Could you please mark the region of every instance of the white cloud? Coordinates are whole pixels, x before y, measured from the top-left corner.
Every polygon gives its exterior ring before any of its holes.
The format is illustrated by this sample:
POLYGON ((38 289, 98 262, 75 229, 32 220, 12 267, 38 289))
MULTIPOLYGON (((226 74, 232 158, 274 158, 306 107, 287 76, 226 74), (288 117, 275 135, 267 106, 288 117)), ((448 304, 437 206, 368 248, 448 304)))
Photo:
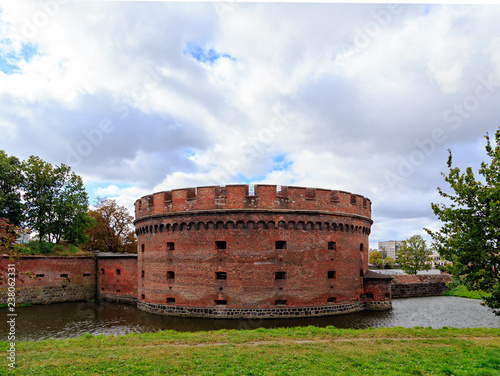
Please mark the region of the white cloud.
POLYGON ((112 196, 131 209, 136 198, 156 191, 181 187, 248 182, 312 186, 352 191, 369 197, 373 202, 375 223, 372 238, 403 238, 436 221, 430 212, 430 202, 437 199, 435 187, 444 185, 439 173, 445 169, 446 149, 451 147, 458 162, 476 164, 485 155, 476 147, 483 134, 497 128, 498 85, 491 88, 489 97, 462 116, 458 128, 443 117, 445 112, 465 103, 480 83, 478 76, 500 81, 498 6, 446 6, 359 4, 330 4, 69 2, 54 0, 50 9, 44 3, 20 0, 2 3, 0 17, 0 49, 18 59, 19 72, 11 74, 0 73, 1 149, 25 159, 32 153, 56 164, 70 160, 74 171, 85 176, 93 195, 112 196), (439 129, 443 139, 424 150, 421 146, 439 129), (28 44, 36 51, 28 60, 21 57, 28 44), (209 60, 195 56, 194 47, 212 56, 209 60), (409 162, 411 173, 401 172, 409 162), (388 176, 397 180, 397 184, 388 184, 388 176))

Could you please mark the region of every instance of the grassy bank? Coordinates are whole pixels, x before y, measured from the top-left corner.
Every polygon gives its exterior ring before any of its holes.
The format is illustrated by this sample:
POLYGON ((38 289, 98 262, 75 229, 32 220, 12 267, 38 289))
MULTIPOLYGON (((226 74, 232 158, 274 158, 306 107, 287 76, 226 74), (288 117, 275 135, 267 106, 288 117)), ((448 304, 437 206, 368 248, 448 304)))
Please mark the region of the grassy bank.
POLYGON ((491 295, 491 294, 481 291, 469 291, 466 286, 465 286, 461 284, 456 284, 451 287, 444 295, 449 296, 454 296, 473 299, 483 299, 483 298, 491 295))
MULTIPOLYGON (((297 328, 261 329, 250 331, 225 330, 209 332, 185 333, 170 331, 119 336, 95 336, 88 335, 75 339, 17 343, 17 375, 242 375, 476 375, 500 375, 500 329, 472 329, 388 328, 361 330, 342 330, 333 328, 301 327, 297 328)), ((0 342, 1 351, 5 354, 7 343, 0 342)))
POLYGON ((82 249, 80 247, 70 244, 62 244, 43 242, 39 242, 33 241, 27 244, 23 244, 19 246, 18 253, 20 256, 27 255, 33 255, 56 256, 87 256, 92 255, 92 253, 82 249))

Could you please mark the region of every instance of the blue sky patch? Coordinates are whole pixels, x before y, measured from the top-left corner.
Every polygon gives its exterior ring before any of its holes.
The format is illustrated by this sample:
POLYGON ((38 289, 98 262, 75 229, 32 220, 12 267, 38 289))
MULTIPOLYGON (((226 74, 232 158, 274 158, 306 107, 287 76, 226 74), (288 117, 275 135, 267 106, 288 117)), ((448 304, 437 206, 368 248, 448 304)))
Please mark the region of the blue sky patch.
POLYGON ((205 49, 198 45, 194 42, 189 42, 183 52, 190 55, 198 61, 200 62, 212 64, 220 58, 223 57, 228 58, 234 61, 234 58, 227 54, 220 53, 212 49, 205 49))
POLYGON ((26 62, 30 62, 33 56, 37 54, 38 52, 37 47, 30 43, 28 44, 23 44, 21 52, 21 54, 23 58, 26 62))
POLYGON ((286 160, 286 154, 279 154, 281 155, 277 155, 272 158, 273 162, 273 166, 272 170, 275 171, 280 171, 287 170, 293 163, 292 161, 286 160))
MULTIPOLYGON (((16 53, 4 52, 0 51, 0 71, 8 75, 10 75, 19 72, 20 70, 18 63, 23 60, 29 63, 33 56, 37 54, 37 47, 31 44, 24 44, 21 49, 20 53, 16 53)), ((7 44, 11 43, 8 41, 1 41, 7 44)))
POLYGON ((186 158, 190 158, 196 155, 196 153, 194 151, 190 150, 186 150, 185 152, 185 156, 186 158))
POLYGON ((238 183, 246 184, 250 184, 264 180, 266 176, 264 175, 257 176, 251 177, 247 177, 247 176, 242 174, 238 174, 238 183))
POLYGON ((10 63, 10 60, 2 55, 0 55, 0 71, 8 75, 10 75, 19 71, 19 67, 10 63))

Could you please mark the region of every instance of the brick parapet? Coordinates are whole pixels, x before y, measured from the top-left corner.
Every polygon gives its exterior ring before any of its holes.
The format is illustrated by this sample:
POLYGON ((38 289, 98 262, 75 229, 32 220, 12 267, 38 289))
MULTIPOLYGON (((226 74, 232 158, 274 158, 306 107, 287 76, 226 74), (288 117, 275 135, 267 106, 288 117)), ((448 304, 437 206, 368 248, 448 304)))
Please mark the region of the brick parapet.
POLYGON ((290 210, 321 211, 335 213, 354 214, 371 219, 371 201, 363 196, 343 191, 289 186, 263 185, 253 185, 253 192, 250 192, 251 186, 247 185, 228 185, 226 186, 212 186, 178 189, 156 193, 143 197, 135 202, 135 214, 136 220, 160 214, 175 213, 190 211, 237 210, 245 209, 250 210, 290 210))

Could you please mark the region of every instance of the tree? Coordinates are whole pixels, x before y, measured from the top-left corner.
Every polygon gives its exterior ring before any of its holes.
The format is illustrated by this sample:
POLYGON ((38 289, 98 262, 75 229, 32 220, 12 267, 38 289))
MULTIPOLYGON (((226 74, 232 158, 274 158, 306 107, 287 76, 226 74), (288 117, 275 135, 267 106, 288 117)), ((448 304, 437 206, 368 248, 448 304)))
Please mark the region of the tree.
POLYGON ((382 260, 385 260, 387 257, 387 252, 384 246, 380 246, 379 249, 379 250, 382 260))
POLYGON ((431 267, 430 260, 431 250, 427 248, 425 240, 419 235, 414 235, 404 241, 398 252, 398 260, 402 270, 406 273, 416 275, 419 270, 429 270, 431 267))
POLYGON ((23 182, 22 165, 18 158, 11 156, 10 157, 2 150, 0 150, 0 217, 8 219, 10 223, 16 226, 20 226, 24 219, 24 208, 21 199, 21 193, 20 189, 23 182))
POLYGON ((445 180, 450 186, 453 193, 447 193, 438 188, 438 193, 452 203, 448 206, 441 204, 432 204, 433 213, 443 222, 442 228, 435 232, 425 229, 433 237, 434 245, 442 257, 453 262, 453 272, 469 290, 481 290, 492 294, 484 298, 484 303, 494 310, 495 314, 500 315, 500 161, 500 127, 495 134, 495 145, 492 145, 488 134, 486 134, 486 152, 491 161, 490 163, 482 162, 479 171, 482 181, 476 180, 471 167, 467 167, 463 174, 458 167, 452 167, 452 154, 450 150, 447 165, 449 169, 448 175, 442 174, 445 180))
POLYGON ((20 234, 20 230, 12 224, 10 224, 8 218, 0 218, 0 254, 6 254, 11 255, 16 249, 15 242, 17 238, 20 234))
POLYGON ((394 258, 390 257, 386 257, 384 260, 385 264, 385 267, 390 269, 393 268, 393 267, 396 262, 394 258))
POLYGON ((89 239, 89 235, 85 232, 91 227, 96 225, 96 220, 87 213, 79 212, 76 216, 73 221, 68 227, 64 237, 65 240, 72 244, 84 245, 89 239))
POLYGON ((375 265, 379 265, 382 260, 382 258, 380 252, 376 251, 374 251, 370 253, 368 260, 369 263, 375 265))
POLYGON ((126 207, 118 205, 115 200, 104 198, 97 198, 95 209, 90 211, 89 214, 95 221, 95 225, 86 230, 89 237, 86 248, 93 251, 110 252, 116 252, 137 253, 137 244, 133 224, 133 218, 126 207))
MULTIPOLYGON (((23 167, 25 178, 23 186, 24 190, 24 199, 27 210, 27 222, 29 226, 38 232, 40 242, 46 239, 50 242, 54 241, 58 242, 67 235, 71 234, 71 239, 76 239, 77 226, 82 224, 82 215, 88 211, 88 198, 81 177, 71 172, 70 167, 63 164, 59 166, 54 166, 32 155, 27 161, 23 162, 23 167)), ((82 233, 85 228, 80 228, 82 233)))

